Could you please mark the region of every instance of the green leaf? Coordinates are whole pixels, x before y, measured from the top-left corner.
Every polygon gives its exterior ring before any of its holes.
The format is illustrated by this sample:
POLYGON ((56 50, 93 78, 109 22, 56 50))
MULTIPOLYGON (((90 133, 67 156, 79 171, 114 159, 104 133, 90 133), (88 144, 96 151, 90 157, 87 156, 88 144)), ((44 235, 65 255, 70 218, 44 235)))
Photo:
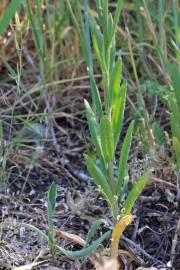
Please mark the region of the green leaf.
POLYGON ((128 129, 122 146, 120 158, 119 163, 118 175, 117 186, 117 195, 118 197, 121 193, 121 188, 123 187, 124 183, 124 179, 126 172, 127 162, 129 153, 132 140, 132 136, 134 124, 134 121, 132 121, 128 129))
POLYGON ((112 127, 114 135, 114 141, 115 149, 120 135, 120 133, 123 125, 124 113, 125 106, 126 94, 126 83, 123 83, 120 89, 120 91, 119 96, 118 96, 114 106, 113 105, 112 123, 112 127))
POLYGON ((97 87, 96 82, 94 78, 93 74, 89 69, 88 71, 89 76, 90 80, 92 93, 92 98, 95 110, 96 110, 98 116, 101 118, 103 114, 102 110, 102 106, 99 92, 97 87))
POLYGON ((108 183, 108 181, 106 177, 102 172, 97 166, 95 162, 91 157, 86 155, 85 157, 86 159, 86 164, 89 172, 91 176, 94 180, 97 186, 100 187, 107 200, 112 207, 114 204, 114 198, 111 191, 110 187, 108 183))
POLYGON ((180 141, 177 141, 179 140, 175 137, 173 137, 173 146, 176 156, 177 164, 179 170, 180 168, 180 141))
POLYGON ((102 71, 105 72, 107 68, 105 63, 106 63, 104 56, 104 52, 105 48, 104 47, 103 36, 100 30, 99 26, 94 18, 91 15, 90 20, 90 25, 92 40, 93 45, 96 57, 100 66, 102 71))
POLYGON ((151 174, 151 172, 148 172, 138 180, 134 185, 130 193, 129 193, 127 198, 123 205, 122 210, 122 212, 120 216, 122 217, 131 213, 131 211, 135 203, 135 202, 140 194, 145 185, 149 178, 151 174))
POLYGON ((51 253, 53 257, 55 254, 55 237, 53 221, 53 216, 55 208, 57 193, 57 189, 55 183, 53 182, 50 187, 49 191, 48 192, 48 233, 49 241, 51 249, 51 253))
POLYGON ((105 224, 107 222, 104 220, 98 220, 94 222, 92 226, 88 232, 87 238, 86 241, 86 247, 89 246, 92 241, 95 234, 99 228, 101 226, 105 224))
POLYGON ((109 45, 110 45, 115 34, 116 27, 117 27, 120 15, 121 10, 123 6, 123 2, 125 1, 122 0, 118 0, 118 2, 116 6, 115 16, 114 17, 114 21, 111 33, 109 35, 109 45))
POLYGON ((50 187, 48 193, 48 222, 49 230, 51 231, 53 228, 53 220, 52 220, 55 208, 57 193, 57 189, 55 183, 53 182, 50 187))
POLYGON ((86 115, 90 132, 93 144, 95 145, 96 149, 98 155, 101 160, 104 160, 102 149, 100 141, 99 128, 96 121, 96 117, 87 100, 83 101, 85 102, 86 115))
POLYGON ((172 84, 174 90, 177 103, 177 104, 180 110, 180 93, 179 89, 180 83, 180 72, 178 68, 178 66, 169 64, 168 66, 169 72, 171 78, 172 84))
POLYGON ((113 26, 113 18, 111 13, 109 13, 108 20, 108 32, 109 34, 112 30, 113 26))
POLYGON ((97 10, 98 16, 98 18, 102 25, 103 21, 102 23, 103 17, 103 15, 101 1, 99 0, 95 0, 97 10))
POLYGON ((1 20, 0 21, 0 36, 2 36, 7 27, 15 14, 15 13, 20 5, 22 1, 23 0, 14 0, 12 1, 11 1, 6 10, 1 20))
POLYGON ((107 116, 103 116, 100 122, 100 134, 102 149, 103 153, 106 163, 110 161, 114 161, 114 141, 112 128, 111 123, 108 117, 107 116))
POLYGON ((108 97, 109 103, 109 107, 111 107, 115 102, 118 97, 118 95, 120 87, 121 80, 122 68, 122 61, 118 61, 115 66, 114 65, 113 71, 111 75, 110 89, 109 94, 109 99, 108 97))
POLYGON ((104 39, 104 44, 108 44, 108 0, 103 0, 102 8, 103 10, 102 9, 103 17, 103 23, 102 27, 103 25, 104 39))
POLYGON ((62 252, 65 256, 73 258, 84 257, 85 257, 96 251, 99 246, 106 240, 110 238, 111 234, 111 232, 109 231, 105 233, 99 238, 95 241, 89 246, 78 251, 69 251, 61 247, 57 246, 55 247, 58 249, 62 252))
POLYGON ((84 34, 84 39, 83 41, 85 49, 86 47, 87 53, 87 65, 90 71, 93 72, 93 60, 91 46, 90 29, 89 20, 89 16, 88 12, 89 8, 89 0, 85 0, 83 1, 84 5, 84 27, 83 24, 83 20, 81 20, 82 22, 82 27, 84 34))

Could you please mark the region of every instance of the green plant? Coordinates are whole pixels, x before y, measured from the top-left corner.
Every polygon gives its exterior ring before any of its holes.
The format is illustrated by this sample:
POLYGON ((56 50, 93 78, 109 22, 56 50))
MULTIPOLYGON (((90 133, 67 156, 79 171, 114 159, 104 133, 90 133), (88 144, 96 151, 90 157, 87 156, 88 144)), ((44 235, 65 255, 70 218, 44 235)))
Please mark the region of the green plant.
POLYGON ((92 109, 87 100, 85 102, 86 114, 92 142, 96 150, 96 154, 86 154, 85 157, 88 170, 105 197, 113 215, 114 224, 116 224, 119 218, 130 213, 134 203, 149 177, 149 173, 143 176, 134 186, 131 192, 129 193, 125 202, 122 201, 122 196, 127 184, 125 177, 127 169, 127 161, 132 139, 133 125, 133 121, 129 126, 121 148, 121 152, 118 163, 118 172, 113 168, 116 162, 115 154, 123 124, 126 95, 126 82, 121 83, 122 65, 122 61, 117 57, 115 35, 116 30, 119 19, 121 9, 123 5, 123 1, 119 0, 116 7, 114 17, 108 12, 109 1, 96 0, 97 19, 93 17, 91 13, 88 9, 88 1, 84 1, 85 11, 86 16, 84 24, 80 10, 80 3, 78 6, 78 19, 70 8, 74 20, 81 37, 81 41, 83 50, 88 67, 88 72, 90 80, 93 106, 92 109), (102 75, 103 99, 96 82, 93 71, 93 60, 90 43, 90 36, 91 34, 94 52, 94 57, 97 59, 102 75), (123 203, 121 209, 119 207, 119 202, 123 203))
POLYGON ((55 208, 57 193, 57 189, 55 183, 53 182, 50 187, 48 193, 48 233, 49 241, 51 249, 51 253, 54 258, 55 252, 55 235, 53 223, 53 216, 55 208))

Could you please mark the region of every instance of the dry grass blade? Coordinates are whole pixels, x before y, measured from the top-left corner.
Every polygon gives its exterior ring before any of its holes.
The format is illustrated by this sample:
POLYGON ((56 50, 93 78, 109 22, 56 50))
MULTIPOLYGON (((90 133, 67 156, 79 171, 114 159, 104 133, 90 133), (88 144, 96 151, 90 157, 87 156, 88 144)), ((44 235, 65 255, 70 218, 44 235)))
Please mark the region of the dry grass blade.
POLYGON ((65 239, 66 240, 72 241, 73 243, 78 244, 79 244, 79 245, 84 247, 86 245, 86 241, 80 237, 74 234, 59 230, 56 231, 56 236, 59 237, 61 237, 65 239))

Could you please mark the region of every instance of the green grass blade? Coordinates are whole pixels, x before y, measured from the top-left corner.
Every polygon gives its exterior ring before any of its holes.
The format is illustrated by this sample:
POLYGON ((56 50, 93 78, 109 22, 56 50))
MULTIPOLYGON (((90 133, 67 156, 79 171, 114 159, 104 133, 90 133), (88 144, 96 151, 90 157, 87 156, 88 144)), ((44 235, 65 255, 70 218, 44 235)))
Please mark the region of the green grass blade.
POLYGON ((129 193, 127 198, 123 205, 122 210, 122 212, 120 216, 123 217, 125 215, 126 215, 130 214, 133 207, 135 203, 135 202, 140 194, 145 185, 149 178, 151 174, 151 172, 148 172, 138 180, 134 185, 130 193, 129 193))
MULTIPOLYGON (((38 23, 37 18, 34 18, 31 7, 29 1, 30 0, 26 0, 26 5, 29 19, 31 27, 32 32, 34 37, 34 39, 36 50, 38 53, 42 68, 43 67, 45 67, 45 57, 43 53, 42 40, 42 39, 44 35, 42 31, 41 31, 42 29, 40 25, 38 23)), ((43 75, 42 73, 41 75, 43 75)))
POLYGON ((23 0, 13 0, 8 6, 1 20, 0 21, 0 36, 2 36, 7 27, 15 14, 15 13, 19 7, 22 1, 23 0))
POLYGON ((124 183, 124 178, 126 173, 127 163, 129 153, 132 140, 132 136, 134 124, 134 122, 130 122, 132 123, 130 124, 127 132, 122 146, 120 158, 119 163, 118 175, 117 186, 117 196, 119 196, 121 192, 121 188, 123 187, 124 183))

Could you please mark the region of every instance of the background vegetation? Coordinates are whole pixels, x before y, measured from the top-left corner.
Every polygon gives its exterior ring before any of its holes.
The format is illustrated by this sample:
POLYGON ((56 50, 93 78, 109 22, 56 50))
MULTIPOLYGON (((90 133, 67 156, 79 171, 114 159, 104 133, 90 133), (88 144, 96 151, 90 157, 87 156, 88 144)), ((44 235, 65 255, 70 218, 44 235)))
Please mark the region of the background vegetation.
MULTIPOLYGON (((104 262, 100 262, 92 252, 98 251, 103 256, 101 244, 103 243, 105 252, 111 245, 111 260, 121 254, 122 266, 128 262, 132 270, 141 265, 162 265, 171 269, 178 269, 178 234, 180 223, 178 215, 180 154, 180 6, 178 0, 93 1, 59 0, 32 0, 21 1, 15 0, 0 2, 0 145, 0 193, 2 240, 5 247, 0 248, 0 266, 10 269, 15 266, 23 265, 43 261, 43 265, 55 265, 64 269, 91 269, 101 267, 104 262), (29 257, 22 251, 28 242, 30 247, 37 246, 33 241, 39 239, 29 229, 41 235, 50 245, 50 251, 37 255, 48 246, 43 244, 29 257), (14 241, 18 247, 19 258, 10 260, 4 259, 7 242, 13 247, 14 241), (121 233, 133 218, 130 214, 134 214, 134 219, 127 232, 127 237, 122 235, 122 245, 129 253, 119 253, 118 246, 121 233), (83 261, 77 259, 65 259, 64 255, 71 258, 91 256, 83 261), (148 183, 140 197, 140 193, 148 179, 148 183), (97 188, 87 172, 87 169, 97 185, 97 188), (115 244, 109 244, 111 235, 115 244), (139 198, 132 213, 137 196, 139 198), (58 251, 62 259, 58 260, 58 251), (12 226, 13 218, 16 226, 12 226), (32 241, 27 241, 28 236, 32 241), (47 259, 49 264, 44 263, 47 259)), ((12 248, 8 254, 15 254, 12 248)), ((32 249, 27 247, 28 254, 32 249)))

